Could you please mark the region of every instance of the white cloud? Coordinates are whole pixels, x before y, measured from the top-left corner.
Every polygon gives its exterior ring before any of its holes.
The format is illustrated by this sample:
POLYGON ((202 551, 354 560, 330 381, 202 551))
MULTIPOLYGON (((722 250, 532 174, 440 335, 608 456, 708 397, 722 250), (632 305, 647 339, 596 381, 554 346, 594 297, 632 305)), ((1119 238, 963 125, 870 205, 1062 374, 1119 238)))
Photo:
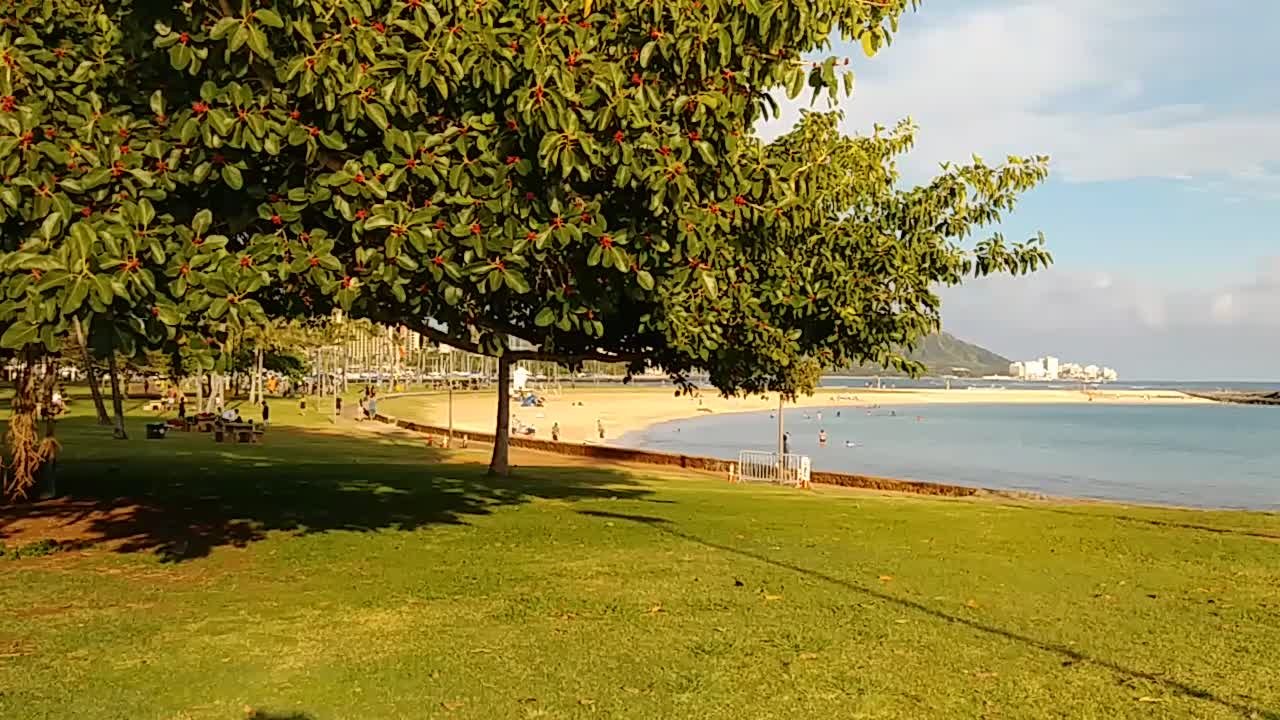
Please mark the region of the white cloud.
MULTIPOLYGON (((943 2, 926 2, 919 14, 906 17, 893 45, 872 60, 856 62, 859 74, 854 98, 843 101, 848 132, 866 131, 874 122, 889 124, 910 114, 920 126, 919 143, 903 167, 909 177, 923 177, 944 160, 966 160, 973 152, 994 159, 1010 154, 1051 154, 1057 175, 1071 181, 1102 181, 1152 177, 1175 179, 1239 178, 1253 182, 1270 177, 1280 160, 1280 108, 1228 109, 1229 103, 1188 102, 1156 92, 1186 74, 1180 98, 1224 92, 1224 87, 1198 87, 1195 73, 1206 61, 1230 62, 1234 38, 1226 35, 1228 26, 1205 22, 1201 2, 1136 0, 1017 0, 964 11, 943 2)), ((762 135, 772 136, 789 128, 808 99, 784 102, 782 117, 761 126, 762 135)), ((1244 60, 1236 78, 1243 86, 1265 86, 1270 72, 1244 60)), ((1274 9, 1249 4, 1245 9, 1264 15, 1280 16, 1274 9)))
POLYGON ((955 334, 1015 357, 1053 354, 1099 362, 1127 369, 1130 377, 1263 377, 1276 374, 1273 359, 1280 354, 1280 257, 1261 260, 1253 271, 1234 276, 1222 276, 1201 288, 1172 288, 1141 277, 1092 272, 1075 272, 1052 268, 1028 277, 993 277, 943 291, 946 327, 955 334))

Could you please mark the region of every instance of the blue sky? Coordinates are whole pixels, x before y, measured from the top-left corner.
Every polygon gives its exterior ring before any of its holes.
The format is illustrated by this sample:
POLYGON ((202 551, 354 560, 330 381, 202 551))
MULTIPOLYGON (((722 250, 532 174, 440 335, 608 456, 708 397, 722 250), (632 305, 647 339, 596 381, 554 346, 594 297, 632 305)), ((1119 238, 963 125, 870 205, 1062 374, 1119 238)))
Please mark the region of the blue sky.
MULTIPOLYGON (((1280 379, 1280 81, 1280 62, 1268 48, 1280 23, 1280 2, 1221 0, 1209 5, 1197 0, 924 0, 920 11, 906 15, 893 45, 869 60, 854 48, 838 44, 833 54, 852 58, 857 80, 854 96, 841 102, 850 134, 911 116, 919 126, 917 147, 901 164, 907 179, 926 179, 942 160, 963 161, 976 152, 991 162, 1008 154, 1050 154, 1053 179, 1030 194, 1002 229, 1011 240, 1045 231, 1056 262, 1052 269, 1027 278, 982 280, 944 291, 944 328, 1014 358, 1045 355, 1114 366, 1128 379, 1280 379)), ((766 137, 790 125, 808 97, 785 105, 781 118, 761 128, 766 137)))

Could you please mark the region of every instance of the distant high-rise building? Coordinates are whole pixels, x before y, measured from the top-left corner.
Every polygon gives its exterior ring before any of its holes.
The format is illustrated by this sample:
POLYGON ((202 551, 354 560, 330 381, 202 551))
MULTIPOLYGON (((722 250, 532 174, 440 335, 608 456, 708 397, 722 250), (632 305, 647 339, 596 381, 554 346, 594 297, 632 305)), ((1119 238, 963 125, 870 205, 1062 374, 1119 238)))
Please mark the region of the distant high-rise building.
POLYGON ((1047 356, 1044 360, 1045 371, 1046 379, 1051 380, 1056 380, 1059 378, 1060 366, 1059 358, 1051 356, 1047 356))
POLYGON ((1046 369, 1043 360, 1038 359, 1024 362, 1025 379, 1032 380, 1043 380, 1046 376, 1046 369))

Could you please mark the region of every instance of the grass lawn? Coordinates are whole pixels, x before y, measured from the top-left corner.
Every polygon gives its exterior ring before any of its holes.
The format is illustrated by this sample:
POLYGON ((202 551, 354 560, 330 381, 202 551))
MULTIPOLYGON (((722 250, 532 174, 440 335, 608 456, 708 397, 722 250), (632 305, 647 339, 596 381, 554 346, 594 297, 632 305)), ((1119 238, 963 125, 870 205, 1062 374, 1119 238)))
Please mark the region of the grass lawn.
POLYGON ((485 479, 483 450, 444 453, 411 439, 343 430, 280 401, 267 445, 216 446, 207 435, 142 441, 141 413, 130 423, 136 439, 119 443, 78 416, 63 423, 59 483, 68 500, 0 510, 0 539, 11 548, 45 535, 78 546, 51 555, 0 558, 0 719, 117 719, 664 718, 741 720, 745 718, 1280 718, 1280 515, 981 500, 942 500, 819 489, 812 492, 727 485, 712 477, 582 465, 526 454, 511 481, 485 479))

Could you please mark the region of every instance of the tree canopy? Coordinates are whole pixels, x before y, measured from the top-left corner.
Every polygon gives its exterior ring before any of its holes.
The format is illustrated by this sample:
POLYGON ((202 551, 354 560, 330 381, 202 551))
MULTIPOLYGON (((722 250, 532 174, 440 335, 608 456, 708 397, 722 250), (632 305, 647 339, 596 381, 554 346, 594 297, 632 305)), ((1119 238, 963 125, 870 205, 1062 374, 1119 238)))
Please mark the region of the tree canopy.
POLYGON ((925 186, 903 189, 892 161, 912 144, 908 125, 854 139, 840 134, 836 114, 807 114, 789 135, 764 144, 753 128, 777 108, 776 93, 837 97, 852 85, 848 59, 817 58, 842 36, 871 54, 890 42, 907 0, 568 0, 283 0, 278 2, 9 0, 0 34, 0 290, 1 347, 28 355, 59 350, 78 320, 113 347, 180 350, 210 367, 232 355, 235 339, 249 326, 345 309, 356 317, 409 326, 438 342, 512 359, 602 360, 662 368, 679 380, 705 370, 720 391, 806 390, 819 367, 870 361, 911 368, 892 348, 907 345, 938 325, 937 287, 978 273, 1031 271, 1049 260, 1038 241, 1009 246, 996 236, 966 249, 958 243, 1011 208, 1017 195, 1045 177, 1045 158, 951 167, 925 186), (510 350, 510 337, 525 340, 534 349, 510 350))

